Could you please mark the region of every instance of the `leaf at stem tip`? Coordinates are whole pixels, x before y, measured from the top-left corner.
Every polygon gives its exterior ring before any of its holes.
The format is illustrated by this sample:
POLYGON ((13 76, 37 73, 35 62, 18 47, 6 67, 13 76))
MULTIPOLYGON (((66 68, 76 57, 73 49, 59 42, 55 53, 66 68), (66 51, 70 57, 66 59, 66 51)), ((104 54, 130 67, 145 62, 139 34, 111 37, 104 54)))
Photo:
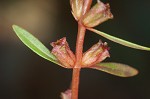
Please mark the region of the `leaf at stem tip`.
POLYGON ((138 74, 138 70, 135 69, 127 65, 119 63, 110 62, 106 62, 104 63, 100 63, 96 65, 90 67, 90 68, 100 70, 111 74, 114 75, 122 77, 129 77, 134 76, 138 74))
POLYGON ((44 46, 38 39, 28 32, 22 28, 16 25, 14 25, 12 26, 14 31, 15 31, 16 34, 24 44, 37 54, 45 59, 46 59, 56 64, 60 65, 57 61, 57 60, 54 55, 50 53, 49 49, 44 46))
POLYGON ((136 49, 143 50, 150 51, 150 48, 148 47, 143 46, 130 42, 116 37, 109 35, 105 33, 92 28, 88 28, 89 30, 98 34, 112 41, 125 46, 136 49))

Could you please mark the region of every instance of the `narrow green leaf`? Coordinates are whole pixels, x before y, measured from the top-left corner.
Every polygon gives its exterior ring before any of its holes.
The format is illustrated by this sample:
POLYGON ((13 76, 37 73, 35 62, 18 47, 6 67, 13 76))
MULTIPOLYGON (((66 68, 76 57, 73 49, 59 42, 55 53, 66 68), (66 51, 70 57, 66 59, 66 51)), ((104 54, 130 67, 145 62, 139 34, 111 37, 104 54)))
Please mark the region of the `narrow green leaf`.
POLYGON ((37 54, 45 59, 46 59, 56 64, 60 65, 54 55, 50 53, 49 49, 44 46, 38 39, 28 32, 20 27, 16 25, 11 26, 13 27, 13 29, 22 42, 33 51, 37 54))
POLYGON ((122 77, 129 77, 134 76, 138 74, 138 71, 135 69, 127 65, 119 63, 109 62, 105 62, 107 63, 100 63, 96 65, 90 67, 90 68, 100 70, 114 75, 122 77))
POLYGON ((125 46, 137 49, 150 51, 150 48, 149 47, 145 47, 137 44, 135 44, 131 42, 129 42, 125 40, 112 36, 105 33, 92 28, 88 28, 89 30, 98 34, 112 41, 120 44, 125 46))

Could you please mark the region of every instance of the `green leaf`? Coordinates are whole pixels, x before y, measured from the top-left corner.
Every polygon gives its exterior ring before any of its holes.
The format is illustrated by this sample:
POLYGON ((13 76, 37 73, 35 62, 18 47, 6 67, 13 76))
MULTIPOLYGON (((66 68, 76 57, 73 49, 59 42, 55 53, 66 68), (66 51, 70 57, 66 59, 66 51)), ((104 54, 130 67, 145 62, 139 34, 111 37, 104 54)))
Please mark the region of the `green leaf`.
POLYGON ((109 62, 105 62, 107 63, 100 63, 96 65, 90 67, 90 68, 100 70, 114 75, 122 77, 129 77, 134 76, 138 74, 138 71, 135 69, 127 65, 119 63, 109 62))
POLYGON ((38 39, 28 32, 20 27, 16 25, 11 26, 13 27, 13 29, 22 42, 33 51, 37 54, 45 59, 46 59, 56 64, 60 65, 54 55, 50 53, 49 49, 44 46, 38 39))
POLYGON ((125 40, 112 36, 105 33, 92 28, 88 28, 89 30, 98 34, 112 41, 120 44, 125 46, 137 49, 150 51, 150 48, 149 47, 145 47, 137 44, 135 44, 131 42, 129 42, 125 40))

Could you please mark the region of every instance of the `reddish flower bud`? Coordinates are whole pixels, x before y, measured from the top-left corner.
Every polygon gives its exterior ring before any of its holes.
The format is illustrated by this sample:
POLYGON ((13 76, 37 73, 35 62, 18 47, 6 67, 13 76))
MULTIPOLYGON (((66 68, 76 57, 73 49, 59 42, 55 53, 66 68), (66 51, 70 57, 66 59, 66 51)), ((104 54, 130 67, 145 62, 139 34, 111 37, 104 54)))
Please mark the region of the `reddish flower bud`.
POLYGON ((92 0, 70 0, 71 7, 72 9, 72 13, 74 17, 77 21, 80 20, 80 19, 82 16, 83 15, 89 10, 92 2, 92 0))
POLYGON ((110 8, 109 4, 105 4, 102 2, 98 0, 97 4, 93 7, 92 7, 90 11, 85 14, 82 20, 83 24, 87 27, 94 27, 102 23, 103 22, 109 20, 107 19, 112 19, 113 17, 112 13, 110 12, 110 8))
POLYGON ((61 98, 64 99, 71 99, 72 92, 73 91, 69 89, 67 90, 66 91, 61 93, 61 98))
POLYGON ((87 51, 83 54, 82 63, 82 67, 86 67, 91 66, 100 62, 104 60, 105 58, 110 57, 109 54, 107 45, 106 41, 105 43, 102 43, 102 41, 99 41, 98 43, 94 45, 87 51))
POLYGON ((66 68, 72 68, 74 66, 75 60, 75 55, 73 53, 70 49, 65 37, 61 39, 56 41, 57 42, 52 42, 51 44, 53 47, 52 52, 50 53, 54 54, 61 64, 66 68))

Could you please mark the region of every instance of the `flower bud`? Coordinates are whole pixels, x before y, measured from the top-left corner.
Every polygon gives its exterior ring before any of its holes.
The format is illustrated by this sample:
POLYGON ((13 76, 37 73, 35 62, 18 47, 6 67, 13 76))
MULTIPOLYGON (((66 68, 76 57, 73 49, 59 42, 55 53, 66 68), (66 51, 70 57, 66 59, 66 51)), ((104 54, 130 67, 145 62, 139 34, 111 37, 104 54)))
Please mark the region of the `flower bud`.
POLYGON ((108 50, 107 43, 105 42, 106 43, 102 43, 101 39, 97 44, 93 45, 90 49, 83 54, 82 63, 82 67, 86 67, 91 66, 100 62, 104 60, 105 58, 110 57, 108 50))
POLYGON ((104 22, 105 21, 109 20, 107 19, 112 19, 113 17, 112 13, 110 12, 110 8, 109 4, 105 4, 102 2, 98 0, 97 4, 93 7, 92 7, 90 11, 85 14, 82 20, 83 24, 87 27, 94 27, 104 22))
POLYGON ((90 8, 92 1, 93 0, 70 0, 70 4, 72 9, 72 13, 74 17, 77 21, 80 20, 80 19, 90 8))
POLYGON ((66 90, 66 91, 61 93, 61 98, 64 99, 71 99, 72 94, 72 90, 70 89, 66 90))
POLYGON ((70 0, 70 2, 72 9, 72 13, 75 19, 78 20, 79 20, 82 14, 83 4, 84 0, 70 0))
POLYGON ((75 56, 71 50, 70 49, 65 37, 61 39, 56 41, 57 42, 53 42, 52 41, 51 46, 53 46, 52 52, 51 53, 55 55, 58 60, 63 66, 63 67, 68 68, 72 68, 74 66, 75 60, 75 56))
POLYGON ((90 8, 92 3, 92 0, 84 0, 84 4, 82 12, 82 16, 83 15, 87 13, 87 10, 88 12, 90 8))

